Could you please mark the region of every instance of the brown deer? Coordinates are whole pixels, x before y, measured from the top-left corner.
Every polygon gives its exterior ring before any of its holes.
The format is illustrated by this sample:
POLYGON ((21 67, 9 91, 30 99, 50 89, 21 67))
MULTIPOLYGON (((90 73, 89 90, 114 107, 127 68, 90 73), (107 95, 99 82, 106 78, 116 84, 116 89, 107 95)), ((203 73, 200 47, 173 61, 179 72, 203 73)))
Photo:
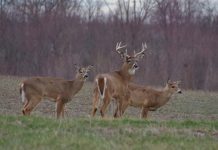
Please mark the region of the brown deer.
MULTIPOLYGON (((109 73, 102 74, 98 74, 95 79, 93 97, 93 103, 92 116, 95 116, 95 114, 101 102, 102 102, 102 105, 100 109, 100 113, 103 118, 107 107, 112 99, 116 100, 118 103, 117 111, 118 113, 118 110, 121 110, 122 104, 123 101, 128 100, 128 84, 131 80, 134 75, 136 70, 139 68, 137 62, 144 56, 144 52, 147 48, 146 44, 142 44, 142 50, 138 53, 134 53, 134 55, 129 55, 127 54, 127 50, 123 51, 123 48, 127 46, 121 46, 121 42, 116 44, 116 51, 121 57, 124 61, 122 66, 120 70, 109 73)), ((122 114, 118 114, 114 114, 114 117, 117 117, 122 114)))
POLYGON ((57 118, 59 118, 61 113, 63 118, 64 116, 64 108, 65 104, 71 100, 74 95, 80 91, 83 86, 84 83, 88 77, 88 73, 91 69, 94 66, 82 67, 81 68, 76 65, 75 64, 76 70, 76 76, 75 80, 66 80, 61 78, 47 77, 33 77, 23 81, 20 86, 20 93, 22 98, 22 102, 25 103, 22 111, 23 115, 30 115, 31 111, 36 107, 39 102, 46 98, 52 101, 56 102, 57 106, 56 107, 57 114, 57 118))
POLYGON ((142 86, 132 83, 130 83, 128 87, 129 87, 130 95, 128 103, 126 103, 124 104, 122 112, 124 112, 128 105, 130 106, 142 108, 141 117, 143 118, 147 118, 148 111, 154 111, 160 107, 166 104, 170 99, 174 93, 182 93, 181 88, 180 90, 179 85, 180 81, 171 82, 173 81, 168 80, 165 87, 161 90, 157 90, 153 88, 145 87, 147 86, 142 86))

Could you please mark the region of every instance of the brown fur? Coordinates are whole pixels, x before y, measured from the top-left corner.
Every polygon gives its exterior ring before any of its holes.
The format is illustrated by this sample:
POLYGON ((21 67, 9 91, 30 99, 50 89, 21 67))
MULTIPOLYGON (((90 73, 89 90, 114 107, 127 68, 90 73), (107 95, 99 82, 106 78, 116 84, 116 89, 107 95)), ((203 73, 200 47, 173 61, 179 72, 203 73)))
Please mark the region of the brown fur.
POLYGON ((153 88, 145 87, 147 86, 142 86, 132 83, 129 84, 130 95, 128 103, 123 109, 122 111, 124 112, 128 105, 135 107, 143 108, 142 109, 141 117, 144 118, 146 118, 148 113, 148 111, 154 111, 160 107, 166 104, 170 99, 173 94, 177 92, 181 93, 181 91, 178 86, 178 82, 173 82, 171 83, 167 83, 165 87, 161 90, 157 90, 153 88))
MULTIPOLYGON (((99 100, 101 100, 103 101, 103 105, 101 107, 100 112, 102 117, 104 117, 104 114, 108 105, 112 99, 116 99, 120 104, 119 104, 120 106, 118 107, 121 107, 123 101, 127 99, 128 99, 127 90, 128 92, 128 84, 132 77, 132 75, 129 75, 127 70, 126 69, 126 63, 124 63, 123 68, 122 66, 121 70, 106 74, 100 74, 96 76, 95 81, 99 80, 98 81, 98 85, 96 81, 94 84, 94 89, 93 106, 93 110, 92 115, 94 116, 97 110, 99 104, 100 104, 99 100), (103 91, 103 88, 106 87, 103 99, 100 98, 100 94, 98 90, 98 87, 101 87, 101 91, 103 91), (106 85, 100 86, 100 82, 102 85, 102 82, 99 81, 105 78, 106 78, 106 85)), ((116 118, 118 114, 115 114, 115 116, 116 118)), ((104 80, 103 82, 104 85, 104 80)))
POLYGON ((77 72, 75 80, 67 80, 59 78, 47 77, 36 77, 30 78, 22 82, 20 90, 21 95, 23 91, 25 94, 25 103, 22 111, 24 115, 30 115, 31 112, 37 105, 41 100, 46 99, 56 102, 57 106, 57 118, 59 118, 61 113, 63 118, 64 116, 64 108, 65 104, 71 100, 74 95, 80 91, 83 86, 84 83, 86 78, 85 76, 89 70, 86 68, 80 68, 77 72))
MULTIPOLYGON (((137 65, 137 61, 144 56, 144 51, 146 47, 146 44, 141 46, 143 46, 142 52, 132 55, 134 56, 129 56, 126 51, 126 53, 119 51, 118 52, 124 60, 124 62, 120 70, 109 73, 103 74, 98 74, 95 79, 93 97, 93 103, 92 116, 95 116, 95 114, 102 100, 102 106, 100 106, 100 112, 102 117, 104 117, 107 107, 112 99, 116 100, 118 105, 116 109, 116 114, 115 112, 114 117, 118 117, 122 115, 122 105, 127 101, 129 96, 128 89, 128 84, 131 80, 135 73, 138 67, 137 65)), ((120 46, 121 42, 117 45, 117 49, 122 48, 125 46, 121 47, 120 46)))
POLYGON ((98 79, 98 83, 101 96, 102 95, 104 91, 103 92, 104 88, 104 77, 99 77, 98 79))

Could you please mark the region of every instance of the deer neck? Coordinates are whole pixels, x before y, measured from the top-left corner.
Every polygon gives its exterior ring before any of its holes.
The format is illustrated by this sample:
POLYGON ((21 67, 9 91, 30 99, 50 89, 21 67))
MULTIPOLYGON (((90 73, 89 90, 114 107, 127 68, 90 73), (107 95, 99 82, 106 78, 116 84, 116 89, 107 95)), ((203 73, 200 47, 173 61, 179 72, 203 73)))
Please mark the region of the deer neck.
POLYGON ((166 88, 165 87, 161 93, 159 101, 160 106, 161 106, 167 103, 170 99, 173 94, 173 93, 166 88))
POLYGON ((129 69, 124 63, 119 71, 118 71, 120 75, 124 80, 124 81, 128 82, 132 80, 133 76, 134 75, 130 75, 128 69, 129 69))
POLYGON ((72 95, 76 94, 79 90, 80 91, 83 86, 83 85, 85 81, 83 80, 80 79, 82 78, 76 78, 75 80, 69 81, 71 82, 71 86, 69 87, 71 87, 71 91, 72 95))

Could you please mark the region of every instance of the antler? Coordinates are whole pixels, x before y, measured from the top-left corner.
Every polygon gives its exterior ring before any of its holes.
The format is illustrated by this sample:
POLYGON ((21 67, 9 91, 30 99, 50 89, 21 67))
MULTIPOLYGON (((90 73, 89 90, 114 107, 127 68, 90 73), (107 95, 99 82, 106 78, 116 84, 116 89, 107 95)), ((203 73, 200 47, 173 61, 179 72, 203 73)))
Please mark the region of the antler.
POLYGON ((180 80, 175 82, 178 84, 181 84, 181 81, 180 80))
POLYGON ((125 45, 121 46, 122 43, 120 42, 119 41, 116 45, 116 50, 119 54, 121 52, 119 50, 127 46, 125 45))
POLYGON ((87 68, 88 71, 92 70, 94 67, 93 65, 89 65, 87 68))
POLYGON ((122 59, 123 57, 128 55, 127 53, 127 49, 125 50, 125 54, 123 51, 119 51, 123 48, 127 46, 126 45, 120 46, 123 44, 120 42, 119 41, 116 45, 116 52, 121 55, 122 59))
POLYGON ((142 43, 142 50, 140 52, 136 53, 135 52, 134 50, 134 57, 139 58, 137 57, 142 58, 144 55, 144 51, 147 50, 147 44, 146 43, 142 43))

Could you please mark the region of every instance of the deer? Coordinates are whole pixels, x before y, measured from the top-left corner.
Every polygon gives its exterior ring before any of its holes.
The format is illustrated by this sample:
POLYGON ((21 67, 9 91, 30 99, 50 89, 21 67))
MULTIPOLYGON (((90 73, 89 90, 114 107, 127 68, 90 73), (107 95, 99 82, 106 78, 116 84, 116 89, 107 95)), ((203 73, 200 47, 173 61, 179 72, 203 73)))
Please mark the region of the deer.
POLYGON ((56 102, 56 117, 59 119, 60 115, 64 118, 64 110, 65 104, 69 102, 81 89, 83 86, 85 81, 87 80, 89 71, 94 67, 90 65, 86 67, 80 67, 77 65, 75 65, 76 71, 76 75, 74 80, 66 80, 61 78, 49 77, 34 77, 24 80, 20 85, 20 92, 22 103, 24 104, 23 107, 22 111, 23 115, 29 115, 32 111, 42 100, 47 99, 51 101, 56 102))
POLYGON ((133 55, 129 55, 126 48, 124 51, 124 48, 128 45, 124 45, 123 46, 121 42, 118 43, 117 43, 115 51, 118 53, 123 61, 123 63, 120 69, 119 70, 108 73, 99 74, 95 77, 94 84, 93 97, 92 116, 94 117, 98 108, 100 109, 100 113, 102 118, 105 116, 105 112, 111 100, 115 100, 116 101, 118 105, 116 109, 119 114, 118 113, 114 114, 114 117, 118 117, 122 115, 120 111, 117 110, 121 110, 123 101, 128 100, 128 84, 132 79, 135 74, 136 70, 138 70, 138 61, 144 57, 147 47, 146 43, 142 44, 142 48, 140 52, 136 53, 135 54, 135 50, 133 55))
POLYGON ((129 89, 130 94, 129 99, 124 105, 122 108, 122 112, 124 112, 127 107, 130 106, 137 107, 142 109, 141 114, 141 118, 147 119, 148 111, 155 111, 159 108, 166 104, 171 98, 174 93, 178 93, 181 94, 182 92, 180 88, 179 87, 180 81, 172 81, 168 80, 165 86, 162 90, 157 90, 153 88, 148 87, 139 85, 134 83, 130 83, 128 87, 129 89))

